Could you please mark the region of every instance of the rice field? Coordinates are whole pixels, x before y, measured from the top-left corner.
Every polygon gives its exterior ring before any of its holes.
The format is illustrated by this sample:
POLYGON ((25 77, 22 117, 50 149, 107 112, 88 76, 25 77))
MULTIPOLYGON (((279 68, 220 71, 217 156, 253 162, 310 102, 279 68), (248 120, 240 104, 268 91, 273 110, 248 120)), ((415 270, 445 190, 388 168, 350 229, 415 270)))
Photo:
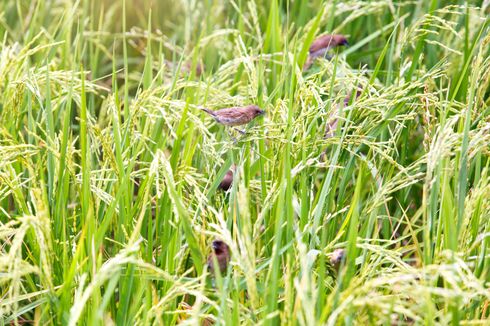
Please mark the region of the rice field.
POLYGON ((486 0, 249 0, 115 0, 0 0, 0 325, 490 325, 490 179, 490 1, 486 0), (235 129, 224 125, 204 111, 255 105, 266 113, 235 129), (309 47, 323 34, 343 35, 348 42, 314 58, 309 47), (216 239, 229 248, 230 261, 220 273, 212 254, 216 239), (229 188, 220 183, 229 175, 229 188))

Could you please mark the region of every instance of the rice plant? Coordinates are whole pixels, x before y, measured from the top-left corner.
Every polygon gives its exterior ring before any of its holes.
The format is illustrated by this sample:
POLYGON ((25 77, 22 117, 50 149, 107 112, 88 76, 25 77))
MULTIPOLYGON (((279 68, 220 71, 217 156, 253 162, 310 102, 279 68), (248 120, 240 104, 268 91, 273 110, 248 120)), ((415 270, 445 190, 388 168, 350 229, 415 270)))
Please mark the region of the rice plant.
POLYGON ((0 325, 420 325, 489 325, 490 237, 490 1, 486 0, 339 1, 335 0, 203 0, 117 0, 0 0, 0 325), (266 112, 238 130, 220 124, 203 111, 254 104, 266 112), (318 35, 344 34, 350 46, 330 49, 328 55, 312 59, 308 50, 318 35), (220 240, 230 248, 231 260, 221 274, 208 265, 213 240, 220 240), (233 178, 227 191, 219 184, 231 169, 233 178))

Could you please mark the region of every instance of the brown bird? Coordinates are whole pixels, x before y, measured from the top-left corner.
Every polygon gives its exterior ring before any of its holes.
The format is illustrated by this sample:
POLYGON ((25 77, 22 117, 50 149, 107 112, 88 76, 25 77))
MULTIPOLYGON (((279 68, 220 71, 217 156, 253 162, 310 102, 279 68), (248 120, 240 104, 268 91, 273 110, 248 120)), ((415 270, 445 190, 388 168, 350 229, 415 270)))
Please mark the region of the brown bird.
MULTIPOLYGON (((195 75, 196 77, 200 77, 204 70, 205 66, 201 62, 197 62, 195 69, 195 75)), ((191 61, 187 61, 184 65, 183 70, 188 73, 191 72, 192 66, 193 66, 193 62, 191 61)))
POLYGON ((314 40, 309 49, 309 54, 316 57, 321 56, 331 49, 338 46, 348 45, 348 42, 345 36, 337 34, 333 35, 326 34, 328 35, 323 35, 314 40))
POLYGON ((226 172, 225 176, 224 177, 220 183, 218 187, 220 189, 224 191, 228 191, 231 187, 233 182, 233 174, 235 170, 235 166, 232 166, 232 168, 226 172))
MULTIPOLYGON (((344 99, 344 106, 348 106, 351 99, 351 97, 352 93, 349 93, 344 99)), ((362 93, 362 89, 358 87, 358 88, 355 95, 355 99, 359 98, 359 97, 362 93)))
POLYGON ((211 274, 211 275, 215 275, 215 268, 214 259, 216 258, 218 268, 221 274, 223 274, 226 272, 230 258, 230 252, 229 248, 227 244, 220 240, 214 240, 212 243, 212 252, 209 256, 207 260, 207 265, 211 274))
POLYGON ((328 51, 334 48, 339 46, 348 45, 348 42, 345 36, 337 34, 333 35, 328 34, 319 37, 314 40, 309 49, 309 54, 303 70, 307 70, 312 64, 314 60, 319 57, 324 57, 328 51))
MULTIPOLYGON (((338 118, 337 117, 333 117, 329 122, 328 121, 326 126, 325 137, 323 138, 328 139, 334 137, 337 129, 338 122, 338 118)), ((332 113, 335 115, 337 114, 337 110, 336 110, 332 113)))
POLYGON ((255 118, 265 113, 265 111, 261 110, 258 106, 254 105, 250 105, 242 107, 236 107, 226 108, 214 111, 206 108, 200 108, 204 111, 213 117, 217 122, 226 126, 237 126, 247 124, 255 118))
POLYGON ((330 262, 333 268, 338 272, 340 266, 343 259, 345 255, 345 249, 337 249, 332 253, 330 255, 330 262))
MULTIPOLYGON (((327 123, 325 135, 325 139, 332 138, 335 134, 336 128, 337 130, 338 121, 338 117, 336 116, 338 113, 338 108, 335 108, 331 114, 330 117, 330 121, 328 122, 327 123)), ((344 99, 344 107, 348 106, 350 101, 351 101, 351 93, 349 93, 344 99)), ((356 99, 362 94, 362 90, 358 88, 355 98, 356 99)))

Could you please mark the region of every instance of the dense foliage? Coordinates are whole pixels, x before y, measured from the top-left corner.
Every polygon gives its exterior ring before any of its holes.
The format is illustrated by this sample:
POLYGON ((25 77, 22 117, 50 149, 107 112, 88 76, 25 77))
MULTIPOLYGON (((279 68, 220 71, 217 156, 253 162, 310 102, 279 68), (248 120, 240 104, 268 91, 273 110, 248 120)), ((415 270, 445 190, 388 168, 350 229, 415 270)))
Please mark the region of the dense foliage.
POLYGON ((0 0, 0 307, 0 324, 172 325, 177 324, 362 324, 488 324, 489 309, 490 159, 490 1, 453 0, 374 1, 280 0, 162 0, 111 1, 107 0, 0 0), (217 109, 247 104, 258 104, 267 113, 245 127, 245 135, 220 125, 199 108, 217 109), (333 50, 331 60, 316 59, 309 70, 303 71, 311 42, 322 33, 345 34, 351 46, 333 50), (205 266, 211 243, 217 237, 231 248, 232 258, 227 274, 211 278, 205 266), (234 182, 228 192, 219 191, 218 184, 234 164, 234 182), (342 249, 343 257, 332 257, 342 249))

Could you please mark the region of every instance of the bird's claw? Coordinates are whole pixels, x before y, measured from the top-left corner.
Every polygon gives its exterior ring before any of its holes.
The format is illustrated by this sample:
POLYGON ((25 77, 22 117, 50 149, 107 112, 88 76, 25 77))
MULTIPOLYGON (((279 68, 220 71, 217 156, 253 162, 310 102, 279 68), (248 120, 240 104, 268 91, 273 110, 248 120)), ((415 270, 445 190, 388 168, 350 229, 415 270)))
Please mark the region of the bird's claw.
POLYGON ((243 135, 244 135, 247 133, 243 130, 241 130, 237 128, 232 128, 237 131, 243 135))

